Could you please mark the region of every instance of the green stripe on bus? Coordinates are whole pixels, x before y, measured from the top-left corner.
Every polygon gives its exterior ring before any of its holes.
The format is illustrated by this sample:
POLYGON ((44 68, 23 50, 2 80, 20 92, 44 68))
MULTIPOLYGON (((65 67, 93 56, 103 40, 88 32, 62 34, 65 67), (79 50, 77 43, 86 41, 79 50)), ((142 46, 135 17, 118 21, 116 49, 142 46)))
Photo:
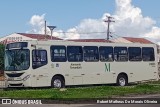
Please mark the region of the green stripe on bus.
POLYGON ((108 63, 108 66, 105 62, 105 72, 110 72, 110 63, 108 63))

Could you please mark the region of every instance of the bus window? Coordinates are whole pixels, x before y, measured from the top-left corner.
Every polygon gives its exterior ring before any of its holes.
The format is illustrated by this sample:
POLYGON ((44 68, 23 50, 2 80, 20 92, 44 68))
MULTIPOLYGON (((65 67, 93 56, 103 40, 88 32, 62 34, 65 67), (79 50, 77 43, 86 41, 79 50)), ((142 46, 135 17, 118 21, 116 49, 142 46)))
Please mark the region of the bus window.
POLYGON ((141 48, 139 47, 130 47, 128 48, 129 56, 129 61, 141 61, 142 60, 141 53, 141 48))
POLYGON ((127 47, 115 47, 114 50, 114 59, 117 61, 128 61, 128 58, 127 47))
POLYGON ((80 46, 68 46, 67 49, 67 54, 69 63, 70 62, 74 62, 83 61, 83 54, 82 47, 80 46))
POLYGON ((143 47, 142 50, 142 55, 143 61, 155 61, 154 53, 154 49, 150 47, 143 47))
POLYGON ((32 53, 32 68, 34 69, 38 68, 47 64, 47 51, 45 50, 33 50, 32 53))
POLYGON ((51 61, 54 62, 66 62, 66 47, 64 46, 51 46, 51 61))
POLYGON ((103 61, 113 61, 114 60, 113 53, 113 47, 108 47, 102 46, 100 47, 99 48, 100 60, 103 61))
POLYGON ((15 49, 11 50, 6 50, 5 53, 5 70, 8 71, 16 71, 27 70, 30 66, 30 51, 27 49, 15 49))
POLYGON ((84 52, 84 60, 87 62, 95 61, 99 61, 99 58, 98 47, 94 46, 84 46, 83 50, 84 52))

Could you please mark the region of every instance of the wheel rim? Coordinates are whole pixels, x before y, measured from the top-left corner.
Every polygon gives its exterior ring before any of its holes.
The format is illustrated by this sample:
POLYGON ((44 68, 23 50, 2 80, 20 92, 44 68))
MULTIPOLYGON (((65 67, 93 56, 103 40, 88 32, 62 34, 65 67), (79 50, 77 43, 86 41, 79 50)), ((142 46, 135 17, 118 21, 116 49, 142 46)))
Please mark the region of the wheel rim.
POLYGON ((54 87, 57 88, 61 88, 62 84, 60 80, 59 79, 55 79, 54 82, 54 87))
POLYGON ((121 86, 125 86, 125 82, 126 84, 125 78, 122 78, 122 76, 119 80, 120 87, 121 86))

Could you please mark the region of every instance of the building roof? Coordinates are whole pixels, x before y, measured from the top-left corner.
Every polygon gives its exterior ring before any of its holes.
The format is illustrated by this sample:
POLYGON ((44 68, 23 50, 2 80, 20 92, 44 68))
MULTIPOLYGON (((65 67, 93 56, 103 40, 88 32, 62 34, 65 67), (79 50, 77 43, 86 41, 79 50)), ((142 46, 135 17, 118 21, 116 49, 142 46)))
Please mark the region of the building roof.
MULTIPOLYGON (((4 44, 8 43, 15 41, 20 41, 18 40, 20 39, 17 40, 17 37, 14 36, 17 36, 17 34, 19 35, 30 38, 30 39, 43 40, 47 39, 48 41, 48 39, 51 40, 64 40, 53 36, 51 37, 50 35, 38 34, 34 34, 22 33, 14 33, 12 34, 7 36, 0 39, 0 44, 4 44), (14 38, 13 41, 12 40, 12 39, 11 40, 7 38, 11 38, 13 37, 14 38)), ((22 39, 22 38, 21 36, 21 41, 22 39)), ((25 37, 24 39, 26 39, 25 37)))
MULTIPOLYGON (((50 40, 64 40, 62 39, 61 39, 57 37, 52 36, 52 39, 50 35, 39 34, 35 34, 21 33, 17 33, 17 34, 27 37, 34 39, 41 40, 49 39, 50 40)), ((146 39, 142 38, 127 37, 121 37, 124 39, 130 42, 135 43, 151 44, 155 44, 154 43, 146 39)), ((116 41, 112 41, 104 39, 68 39, 68 41, 83 42, 102 42, 113 43, 116 41)), ((7 43, 7 39, 4 40, 0 42, 3 43, 5 43, 3 44, 7 43)))
POLYGON ((104 39, 69 39, 68 41, 83 42, 105 42, 112 43, 112 41, 104 39))
POLYGON ((39 40, 45 39, 56 40, 63 40, 59 38, 58 38, 54 36, 52 36, 52 39, 50 35, 38 34, 34 34, 20 33, 16 33, 30 38, 31 38, 39 40))
POLYGON ((140 38, 128 37, 121 37, 131 42, 136 43, 151 44, 155 44, 154 43, 144 38, 140 38))

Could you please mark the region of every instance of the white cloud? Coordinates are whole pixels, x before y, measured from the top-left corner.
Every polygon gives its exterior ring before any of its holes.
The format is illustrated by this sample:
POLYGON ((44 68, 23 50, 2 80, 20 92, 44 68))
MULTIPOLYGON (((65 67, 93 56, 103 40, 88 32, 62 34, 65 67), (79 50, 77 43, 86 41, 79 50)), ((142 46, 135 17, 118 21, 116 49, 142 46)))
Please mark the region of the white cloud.
POLYGON ((150 30, 151 30, 152 26, 155 25, 156 22, 152 19, 148 17, 144 17, 142 14, 141 9, 137 7, 135 7, 131 4, 131 0, 116 0, 116 8, 117 6, 115 14, 112 16, 115 17, 116 21, 116 22, 113 27, 114 31, 118 34, 122 36, 141 36, 143 35, 150 30))
POLYGON ((44 30, 45 18, 45 14, 41 14, 43 15, 33 15, 30 20, 29 23, 32 27, 32 30, 26 32, 29 33, 33 33, 44 34, 44 30))
POLYGON ((29 23, 34 26, 43 26, 44 24, 44 20, 45 14, 40 15, 42 16, 37 15, 33 15, 30 20, 29 23))
MULTIPOLYGON (((45 14, 41 14, 43 15, 33 15, 30 20, 29 23, 32 27, 32 30, 25 32, 27 33, 31 33, 44 34, 44 31, 45 27, 44 29, 45 23, 45 14)), ((60 38, 67 39, 79 39, 80 37, 80 36, 77 31, 76 28, 72 28, 66 31, 69 32, 73 32, 71 33, 64 33, 64 31, 60 30, 54 30, 53 34, 52 35, 60 38)), ((51 33, 49 28, 47 28, 46 31, 46 32, 49 36, 51 33)))
POLYGON ((80 34, 78 33, 76 28, 72 28, 66 31, 68 32, 72 32, 70 33, 65 33, 65 39, 79 39, 80 38, 80 34))
POLYGON ((143 36, 153 40, 154 42, 158 42, 159 45, 160 43, 160 28, 155 26, 153 26, 150 32, 148 32, 143 36))
MULTIPOLYGON (((156 27, 156 21, 149 17, 144 17, 140 8, 133 5, 132 4, 132 0, 115 0, 116 6, 115 12, 111 16, 113 16, 116 22, 111 24, 111 31, 115 32, 117 35, 122 36, 141 37, 145 37, 150 39, 150 40, 158 42, 160 37, 160 28, 158 27, 156 27)), ((53 33, 54 36, 57 36, 61 38, 68 39, 88 38, 106 38, 106 34, 104 33, 96 33, 96 32, 106 32, 107 28, 106 24, 102 21, 105 19, 106 15, 110 16, 111 15, 108 13, 104 13, 101 18, 97 19, 83 19, 80 23, 80 24, 74 27, 67 30, 67 32, 73 32, 71 33, 58 33, 60 32, 64 32, 61 30, 55 30, 53 33), (85 34, 86 32, 91 33, 92 34, 85 34), (95 33, 92 33, 90 32, 95 32, 95 33)), ((43 33, 44 31, 44 22, 45 14, 41 15, 42 16, 36 15, 32 16, 32 17, 29 22, 32 26, 33 28, 33 32, 38 33, 43 33)))
POLYGON ((84 19, 84 21, 83 19, 79 25, 75 27, 77 30, 77 32, 80 32, 80 34, 79 38, 85 38, 83 39, 88 38, 106 38, 106 34, 102 33, 97 33, 100 32, 104 31, 102 32, 106 31, 106 25, 103 21, 102 19, 84 19))
MULTIPOLYGON (((115 32, 117 35, 122 36, 140 37, 144 37, 145 34, 146 36, 146 33, 151 31, 155 25, 156 23, 156 21, 155 21, 149 17, 144 17, 140 8, 136 7, 131 4, 132 0, 115 0, 116 4, 116 9, 113 15, 111 15, 112 16, 114 17, 115 23, 112 23, 111 26, 111 31, 115 32)), ((111 16, 110 15, 109 13, 104 13, 102 17, 99 19, 85 19, 81 21, 79 25, 74 28, 76 28, 78 32, 102 32, 107 30, 107 28, 106 24, 102 21, 106 18, 106 14, 107 16, 111 16)), ((94 34, 80 34, 80 38, 106 38, 106 34, 100 33, 101 34, 96 33, 94 34)), ((154 39, 153 37, 152 39, 154 39)))

